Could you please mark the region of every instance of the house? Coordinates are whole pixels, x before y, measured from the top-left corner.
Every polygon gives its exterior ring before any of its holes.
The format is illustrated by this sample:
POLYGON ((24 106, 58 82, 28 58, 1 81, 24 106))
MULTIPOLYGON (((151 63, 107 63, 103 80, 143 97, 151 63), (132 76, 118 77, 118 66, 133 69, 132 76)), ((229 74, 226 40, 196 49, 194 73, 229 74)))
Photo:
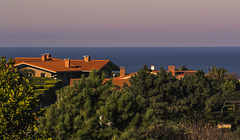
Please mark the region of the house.
MULTIPOLYGON (((125 76, 125 67, 120 67, 120 76, 115 78, 112 78, 112 81, 114 85, 117 85, 121 87, 125 84, 124 83, 128 85, 130 85, 130 81, 129 80, 131 77, 132 76, 137 73, 132 73, 125 76)), ((76 82, 81 79, 71 79, 70 82, 70 86, 73 86, 75 82, 76 82)), ((109 78, 105 78, 107 79, 104 79, 103 83, 104 83, 109 80, 111 79, 109 78)))
POLYGON ((25 73, 18 69, 17 68, 17 73, 18 71, 19 75, 21 78, 24 77, 28 78, 31 82, 33 79, 25 73))
POLYGON ((166 72, 171 72, 173 76, 174 76, 178 79, 180 79, 187 75, 188 76, 194 75, 197 71, 190 70, 182 71, 178 71, 176 70, 174 65, 169 65, 168 67, 168 71, 166 72))
MULTIPOLYGON (((125 67, 120 67, 120 76, 112 79, 113 84, 117 85, 121 87, 123 87, 124 84, 126 84, 130 86, 130 78, 136 74, 137 74, 137 72, 128 74, 129 75, 125 75, 125 67)), ((194 75, 197 71, 188 70, 186 71, 178 71, 176 70, 174 65, 169 65, 168 67, 168 71, 166 72, 171 72, 173 76, 174 76, 178 79, 180 79, 187 75, 188 76, 194 75)), ((155 70, 155 66, 153 65, 151 65, 151 74, 156 74, 160 72, 160 71, 155 70)), ((105 79, 105 81, 107 80, 111 80, 109 79, 105 79)), ((70 82, 73 83, 73 81, 70 82)))
POLYGON ((60 59, 51 57, 51 54, 47 53, 41 55, 41 57, 17 57, 13 60, 15 60, 15 64, 14 66, 23 71, 27 72, 29 76, 42 77, 49 77, 61 79, 63 80, 63 86, 69 85, 70 79, 75 78, 80 78, 83 73, 86 76, 86 78, 93 69, 104 71, 106 75, 106 78, 110 78, 112 71, 119 71, 119 67, 115 64, 109 60, 92 60, 91 61, 90 56, 82 56, 85 58, 82 60, 71 60, 70 58, 60 59))

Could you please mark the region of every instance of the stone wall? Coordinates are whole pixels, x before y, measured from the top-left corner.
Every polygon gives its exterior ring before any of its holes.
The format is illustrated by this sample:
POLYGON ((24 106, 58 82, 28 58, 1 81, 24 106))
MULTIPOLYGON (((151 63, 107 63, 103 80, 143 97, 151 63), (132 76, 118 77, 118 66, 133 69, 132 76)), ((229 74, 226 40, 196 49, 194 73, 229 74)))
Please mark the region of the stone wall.
POLYGON ((41 73, 45 73, 45 77, 47 77, 51 78, 52 77, 52 73, 51 73, 41 70, 31 67, 27 66, 27 67, 22 68, 19 70, 28 69, 36 71, 35 72, 35 77, 41 77, 41 73))

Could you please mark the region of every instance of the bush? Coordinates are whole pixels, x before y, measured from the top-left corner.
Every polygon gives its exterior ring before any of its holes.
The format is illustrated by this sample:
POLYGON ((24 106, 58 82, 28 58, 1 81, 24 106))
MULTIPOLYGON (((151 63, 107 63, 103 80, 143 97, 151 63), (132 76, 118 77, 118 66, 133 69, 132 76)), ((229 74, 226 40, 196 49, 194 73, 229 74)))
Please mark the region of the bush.
POLYGON ((55 79, 44 77, 33 77, 33 83, 35 86, 34 91, 35 93, 41 101, 40 101, 42 106, 47 106, 55 102, 56 100, 56 93, 55 95, 56 90, 60 89, 62 84, 62 81, 59 79, 55 79))

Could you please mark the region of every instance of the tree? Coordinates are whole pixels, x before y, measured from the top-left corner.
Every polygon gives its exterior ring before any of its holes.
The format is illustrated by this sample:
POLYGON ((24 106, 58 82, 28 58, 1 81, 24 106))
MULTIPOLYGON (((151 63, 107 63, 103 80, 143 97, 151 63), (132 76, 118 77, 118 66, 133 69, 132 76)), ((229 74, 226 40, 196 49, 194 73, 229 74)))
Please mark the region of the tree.
POLYGON ((228 73, 225 75, 225 79, 231 79, 229 80, 239 81, 239 77, 238 73, 232 72, 234 73, 228 73))
POLYGON ((225 100, 230 96, 236 91, 236 84, 232 81, 225 80, 219 79, 213 79, 206 77, 204 71, 198 71, 195 75, 191 76, 186 76, 179 80, 174 77, 169 73, 168 73, 162 68, 160 69, 160 73, 156 74, 156 75, 149 73, 147 69, 143 68, 133 77, 131 79, 131 86, 127 88, 131 94, 142 96, 146 100, 144 105, 145 109, 152 109, 154 114, 156 117, 155 122, 155 126, 163 126, 162 122, 167 121, 173 121, 177 124, 183 120, 194 121, 201 122, 199 121, 207 122, 212 120, 216 120, 216 111, 220 111, 225 100))
MULTIPOLYGON (((152 109, 154 113, 155 116, 160 120, 173 119, 175 115, 174 114, 178 115, 177 114, 174 108, 175 108, 176 101, 177 101, 180 95, 179 94, 179 80, 178 80, 173 76, 162 68, 160 69, 160 73, 155 74, 151 74, 146 68, 141 68, 136 75, 132 77, 130 81, 131 85, 127 90, 131 93, 137 96, 140 96, 146 100, 144 105, 145 109, 145 111, 148 109, 152 109)), ((155 121, 157 121, 156 118, 155 121)))
POLYGON ((220 79, 224 79, 226 74, 229 72, 225 69, 223 68, 217 68, 215 65, 210 68, 208 68, 209 73, 208 74, 209 77, 211 78, 220 79))
POLYGON ((46 112, 44 116, 38 119, 40 124, 39 127, 39 133, 41 133, 43 138, 64 139, 110 139, 114 138, 121 139, 138 138, 142 138, 146 135, 143 134, 152 121, 152 110, 148 110, 144 112, 140 110, 142 110, 145 100, 144 98, 135 95, 128 92, 124 90, 120 91, 113 85, 111 81, 108 81, 103 84, 104 77, 105 77, 103 73, 98 73, 94 69, 86 79, 83 75, 80 81, 75 83, 73 87, 67 87, 60 90, 58 94, 60 100, 54 104, 47 108, 46 112))
POLYGON ((33 137, 34 133, 34 127, 36 124, 37 113, 36 110, 38 107, 38 103, 36 99, 33 94, 33 86, 28 79, 24 77, 20 77, 18 71, 13 67, 14 63, 13 59, 11 59, 7 62, 5 57, 2 57, 0 64, 0 139, 20 139, 33 137))
POLYGON ((180 65, 178 69, 176 68, 177 71, 185 71, 190 70, 185 66, 187 65, 182 65, 181 67, 180 65))
POLYGON ((72 87, 67 87, 59 91, 59 101, 46 110, 46 114, 42 118, 38 119, 40 124, 38 132, 42 134, 43 138, 66 139, 129 139, 133 138, 138 139, 143 139, 152 138, 163 139, 174 138, 179 139, 182 134, 188 131, 178 124, 184 120, 189 125, 197 124, 202 130, 202 127, 213 121, 217 122, 216 112, 221 110, 224 101, 236 91, 236 85, 234 81, 222 79, 213 79, 205 76, 204 71, 198 71, 195 75, 177 79, 168 72, 161 68, 159 73, 155 74, 151 74, 151 72, 146 66, 137 72, 130 80, 131 86, 125 85, 121 92, 112 84, 111 80, 103 84, 104 74, 94 71, 86 78, 84 77, 72 87))

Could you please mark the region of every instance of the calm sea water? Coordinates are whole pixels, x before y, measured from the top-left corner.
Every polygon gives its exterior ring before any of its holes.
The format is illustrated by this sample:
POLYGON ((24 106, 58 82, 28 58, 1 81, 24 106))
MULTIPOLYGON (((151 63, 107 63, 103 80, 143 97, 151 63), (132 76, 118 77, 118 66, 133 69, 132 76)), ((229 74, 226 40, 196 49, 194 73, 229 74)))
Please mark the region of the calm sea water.
POLYGON ((240 74, 240 47, 137 47, 98 47, 36 47, 0 47, 0 56, 6 56, 7 58, 24 57, 40 57, 42 53, 51 53, 53 57, 60 58, 83 59, 83 55, 90 55, 92 59, 109 59, 113 62, 119 66, 125 66, 127 72, 136 72, 145 65, 149 66, 154 64, 158 70, 161 66, 166 69, 168 65, 175 65, 177 68, 181 65, 186 65, 187 68, 195 70, 201 69, 207 72, 207 68, 213 66, 214 64, 218 67, 223 67, 232 72, 236 72, 240 74))

